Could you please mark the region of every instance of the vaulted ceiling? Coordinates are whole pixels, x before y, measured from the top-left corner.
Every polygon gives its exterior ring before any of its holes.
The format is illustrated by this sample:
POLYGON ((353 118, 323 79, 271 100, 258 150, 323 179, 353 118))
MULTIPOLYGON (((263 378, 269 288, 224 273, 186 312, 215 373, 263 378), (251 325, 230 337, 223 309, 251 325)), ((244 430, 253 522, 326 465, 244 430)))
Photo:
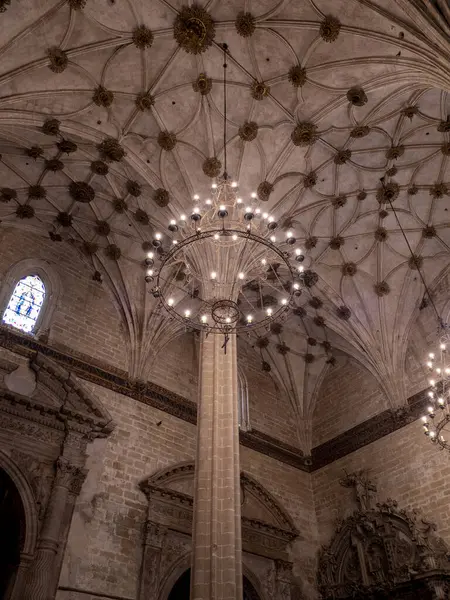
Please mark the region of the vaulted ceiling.
POLYGON ((328 356, 316 338, 353 355, 376 375, 393 405, 404 401, 402 373, 408 331, 423 292, 417 267, 421 265, 429 284, 448 266, 450 239, 450 46, 446 32, 445 14, 438 5, 427 15, 420 0, 247 0, 211 1, 187 9, 179 0, 46 0, 30 2, 0 1, 0 136, 0 217, 4 225, 38 231, 55 242, 75 244, 92 268, 102 273, 128 331, 132 376, 141 376, 153 354, 177 332, 177 325, 165 322, 144 281, 145 244, 156 230, 167 232, 168 220, 192 209, 193 194, 208 195, 215 158, 223 160, 223 43, 228 43, 228 140, 229 170, 239 182, 243 195, 258 190, 260 200, 282 223, 294 229, 306 252, 308 265, 320 277, 313 291, 320 309, 304 304, 309 318, 294 317, 260 349, 280 377, 300 419, 310 419, 319 382, 328 356), (201 46, 192 47, 192 22, 201 34, 201 46), (311 319, 318 313, 325 319, 327 333, 311 319))

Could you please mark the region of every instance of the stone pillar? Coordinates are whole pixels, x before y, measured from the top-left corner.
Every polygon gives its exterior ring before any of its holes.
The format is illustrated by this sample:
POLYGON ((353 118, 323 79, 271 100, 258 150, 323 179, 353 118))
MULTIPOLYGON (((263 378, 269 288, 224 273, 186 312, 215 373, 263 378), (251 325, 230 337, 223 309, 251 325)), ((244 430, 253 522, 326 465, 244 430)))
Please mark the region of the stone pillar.
POLYGON ((54 594, 55 580, 59 575, 56 568, 58 550, 61 540, 65 519, 64 519, 69 496, 70 490, 79 491, 86 475, 86 471, 70 463, 67 459, 60 457, 56 465, 56 474, 43 522, 39 538, 35 557, 27 572, 24 587, 22 591, 22 600, 49 600, 54 594))
POLYGON ((197 447, 195 475, 191 600, 242 600, 242 558, 240 494, 237 365, 236 338, 234 334, 230 336, 224 353, 224 336, 202 334, 200 364, 200 387, 197 423, 197 447))
POLYGON ((293 564, 289 562, 282 560, 275 560, 276 574, 276 592, 275 597, 279 600, 291 600, 292 572, 293 568, 293 564))
POLYGON ((160 569, 162 550, 164 539, 167 532, 167 528, 150 520, 146 522, 144 538, 143 554, 141 570, 140 583, 139 600, 158 600, 159 587, 160 583, 160 569))

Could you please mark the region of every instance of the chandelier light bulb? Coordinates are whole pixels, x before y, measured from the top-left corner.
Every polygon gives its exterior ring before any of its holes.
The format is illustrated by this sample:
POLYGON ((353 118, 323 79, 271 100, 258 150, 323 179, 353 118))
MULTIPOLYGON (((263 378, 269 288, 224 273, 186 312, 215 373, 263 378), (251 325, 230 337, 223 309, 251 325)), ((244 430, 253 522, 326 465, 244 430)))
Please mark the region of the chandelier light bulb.
POLYGON ((200 213, 200 211, 198 207, 196 207, 193 209, 193 213, 200 213))
POLYGON ((433 364, 430 360, 428 363, 427 361, 427 366, 431 369, 433 366, 433 364))
POLYGON ((152 269, 148 269, 147 272, 147 276, 152 277, 154 274, 154 270, 152 269))
POLYGON ((154 253, 152 252, 148 252, 147 254, 147 258, 149 259, 153 259, 154 257, 154 253))
POLYGON ((229 323, 227 324, 231 323, 231 319, 230 317, 226 317, 225 321, 227 322, 225 323, 229 323))
POLYGON ((428 420, 427 416, 422 416, 421 420, 422 420, 423 423, 427 423, 428 421, 428 420))
POLYGON ((444 406, 444 399, 441 397, 438 398, 438 403, 441 407, 444 406))
POLYGON ((260 215, 261 211, 259 208, 256 208, 255 210, 255 214, 258 215, 260 215))
POLYGON ((189 318, 191 314, 191 311, 189 310, 185 310, 184 314, 186 318, 189 318))
POLYGON ((254 216, 253 211, 251 207, 246 207, 245 210, 244 219, 248 221, 250 221, 252 220, 254 216))
POLYGON ((277 223, 272 216, 269 216, 268 219, 268 224, 267 226, 269 230, 273 230, 277 228, 278 224, 277 223))
POLYGON ((180 220, 181 222, 185 222, 186 220, 186 214, 185 216, 184 214, 180 216, 180 220))
POLYGON ((219 209, 218 213, 217 213, 220 218, 224 218, 228 216, 228 212, 225 205, 221 205, 219 208, 219 209))
POLYGON ((429 391, 428 394, 429 397, 432 398, 434 397, 434 393, 431 391, 429 391))
POLYGON ((434 353, 430 353, 429 356, 429 357, 432 361, 435 357, 434 353))
POLYGON ((211 199, 207 199, 205 203, 208 205, 211 205, 212 203, 211 199))
POLYGON ((201 318, 201 322, 203 323, 207 323, 207 315, 202 315, 201 318))
POLYGON ((235 188, 238 187, 238 183, 237 181, 233 181, 231 185, 233 187, 231 188, 235 188))
POLYGON ((194 200, 198 201, 200 197, 199 196, 198 194, 195 194, 193 197, 194 200))
POLYGON ((173 241, 172 239, 172 244, 174 245, 178 244, 178 240, 174 239, 173 241))
POLYGON ((436 434, 434 431, 430 431, 429 434, 430 438, 435 438, 436 434))
POLYGON ((267 220, 269 215, 267 214, 269 213, 264 212, 262 215, 263 219, 266 220, 267 220))
POLYGON ((287 305, 287 301, 288 302, 286 298, 284 298, 281 300, 281 304, 284 306, 287 305))
POLYGON ((270 239, 271 242, 274 243, 276 242, 276 238, 275 236, 271 236, 270 239))
POLYGON ((168 228, 170 231, 174 232, 178 230, 178 227, 176 221, 172 219, 173 220, 170 220, 168 228))
POLYGON ((251 194, 251 198, 255 199, 256 197, 257 199, 257 195, 256 192, 252 192, 251 194))
POLYGON ((242 280, 245 278, 245 274, 242 272, 241 271, 238 275, 238 277, 241 281, 242 280))
POLYGON ((214 234, 214 238, 215 240, 219 240, 219 236, 220 238, 219 234, 215 233, 217 234, 214 234))
POLYGON ((253 320, 253 316, 252 315, 248 315, 247 317, 247 321, 248 323, 252 323, 253 320))
POLYGON ((214 271, 212 271, 210 276, 212 280, 215 280, 217 277, 217 273, 214 271))
POLYGON ((162 235, 160 234, 162 233, 157 232, 155 235, 155 239, 157 240, 161 240, 162 235))
POLYGON ((265 258, 261 259, 261 261, 262 265, 266 265, 267 264, 267 260, 265 258))
POLYGON ((447 375, 450 374, 450 368, 446 367, 448 368, 445 368, 445 372, 447 375))
POLYGON ((235 234, 233 234, 232 239, 234 241, 236 241, 238 238, 239 237, 235 234))
POLYGON ((267 308, 267 311, 266 312, 268 316, 271 316, 273 312, 272 308, 267 308))
POLYGON ((216 183, 213 183, 211 187, 213 188, 211 189, 217 189, 217 187, 218 187, 216 183))
POLYGON ((301 249, 300 248, 296 248, 295 251, 296 256, 300 256, 302 253, 301 249))
POLYGON ((433 415, 434 410, 432 406, 428 406, 428 408, 427 409, 431 416, 432 413, 433 415))
POLYGON ((299 266, 298 268, 298 272, 302 273, 304 271, 304 267, 303 266, 299 266))
POLYGON ((236 202, 238 203, 236 204, 242 204, 243 200, 242 202, 242 198, 238 197, 240 198, 237 198, 236 202))
POLYGON ((298 290, 300 287, 298 283, 294 283, 293 285, 293 289, 296 290, 298 290))
POLYGON ((434 379, 430 379, 429 382, 430 386, 434 387, 436 382, 435 381, 434 379))
POLYGON ((434 369, 436 370, 436 373, 440 374, 441 373, 441 369, 439 368, 434 369))
POLYGON ((167 302, 169 306, 173 306, 174 304, 174 300, 173 298, 169 298, 167 302))

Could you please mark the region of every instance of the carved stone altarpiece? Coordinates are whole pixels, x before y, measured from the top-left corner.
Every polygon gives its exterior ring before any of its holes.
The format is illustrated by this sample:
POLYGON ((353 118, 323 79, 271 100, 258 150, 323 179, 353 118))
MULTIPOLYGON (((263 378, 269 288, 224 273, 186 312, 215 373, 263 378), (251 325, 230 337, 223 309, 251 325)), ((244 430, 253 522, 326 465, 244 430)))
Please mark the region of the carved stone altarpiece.
POLYGON ((389 499, 383 503, 373 503, 376 486, 370 481, 366 472, 361 471, 344 476, 340 485, 354 488, 358 509, 349 517, 339 524, 330 545, 322 549, 319 559, 318 584, 323 600, 366 599, 443 600, 449 598, 450 565, 447 545, 435 533, 436 526, 422 518, 417 511, 407 511, 399 508, 396 501, 389 499))

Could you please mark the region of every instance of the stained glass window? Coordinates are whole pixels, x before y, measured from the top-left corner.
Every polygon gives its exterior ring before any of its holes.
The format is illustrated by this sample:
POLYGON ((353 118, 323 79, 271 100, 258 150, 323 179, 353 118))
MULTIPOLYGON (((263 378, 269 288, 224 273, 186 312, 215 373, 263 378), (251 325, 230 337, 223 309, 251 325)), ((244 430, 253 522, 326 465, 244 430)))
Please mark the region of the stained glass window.
POLYGON ((3 314, 2 321, 7 324, 11 325, 27 333, 31 333, 34 329, 45 299, 45 287, 41 279, 36 275, 29 275, 20 280, 16 285, 8 303, 7 307, 3 314))

